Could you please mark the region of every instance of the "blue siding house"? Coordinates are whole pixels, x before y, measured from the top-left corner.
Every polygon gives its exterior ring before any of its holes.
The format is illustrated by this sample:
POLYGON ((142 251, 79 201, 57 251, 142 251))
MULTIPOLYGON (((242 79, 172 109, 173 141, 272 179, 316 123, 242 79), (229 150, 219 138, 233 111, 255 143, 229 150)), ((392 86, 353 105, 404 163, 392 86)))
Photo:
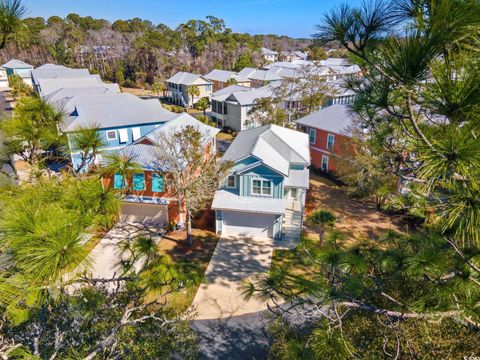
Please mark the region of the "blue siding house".
POLYGON ((235 139, 224 155, 222 161, 232 161, 233 165, 228 175, 215 194, 212 206, 216 213, 216 232, 228 236, 265 237, 277 239, 299 238, 301 232, 306 192, 309 185, 309 170, 310 160, 308 136, 299 132, 274 125, 268 125, 243 131, 235 139))
MULTIPOLYGON (((72 136, 79 128, 97 128, 103 140, 103 146, 100 150, 104 152, 117 151, 131 144, 173 118, 178 115, 163 108, 158 100, 144 100, 130 94, 116 93, 112 94, 94 95, 89 96, 85 95, 78 96, 73 110, 61 125, 60 130, 67 134, 68 142, 71 150, 71 159, 75 170, 81 161, 80 154, 72 149, 72 136)), ((102 160, 101 156, 97 158, 97 162, 102 160)))

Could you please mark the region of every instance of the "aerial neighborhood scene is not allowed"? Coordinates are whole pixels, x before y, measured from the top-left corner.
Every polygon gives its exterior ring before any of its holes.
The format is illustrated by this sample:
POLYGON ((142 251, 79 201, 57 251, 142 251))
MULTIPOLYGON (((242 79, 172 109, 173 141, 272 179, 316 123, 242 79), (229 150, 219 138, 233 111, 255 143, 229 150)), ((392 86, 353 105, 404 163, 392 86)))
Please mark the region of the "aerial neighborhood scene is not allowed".
POLYGON ((188 0, 181 17, 176 6, 141 0, 137 9, 120 0, 109 10, 104 3, 0 0, 0 155, 0 359, 475 359, 480 357, 480 8, 479 0, 373 0, 327 4, 306 0, 297 8, 291 2, 262 0, 235 4, 207 1, 201 6, 188 0))

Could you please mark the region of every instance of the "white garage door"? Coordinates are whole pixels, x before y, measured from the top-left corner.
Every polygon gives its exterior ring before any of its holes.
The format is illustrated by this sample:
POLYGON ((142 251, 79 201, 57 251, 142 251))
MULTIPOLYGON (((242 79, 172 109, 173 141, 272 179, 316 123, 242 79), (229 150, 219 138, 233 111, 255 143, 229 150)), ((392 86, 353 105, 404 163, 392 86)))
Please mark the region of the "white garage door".
POLYGON ((238 235, 252 237, 273 237, 273 227, 275 216, 271 215, 258 214, 226 212, 224 210, 223 215, 223 219, 222 234, 229 235, 238 235))
POLYGON ((121 208, 121 220, 125 221, 134 222, 145 222, 154 223, 160 225, 166 225, 168 222, 168 210, 167 206, 163 205, 146 204, 126 203, 122 203, 121 208))

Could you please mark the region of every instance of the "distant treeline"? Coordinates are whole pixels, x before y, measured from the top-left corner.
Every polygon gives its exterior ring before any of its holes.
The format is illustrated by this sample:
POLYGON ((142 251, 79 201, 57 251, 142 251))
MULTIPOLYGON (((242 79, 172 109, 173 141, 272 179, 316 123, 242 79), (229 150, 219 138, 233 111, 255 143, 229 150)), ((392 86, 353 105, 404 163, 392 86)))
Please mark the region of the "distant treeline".
POLYGON ((321 48, 316 46, 308 39, 294 39, 286 36, 268 35, 251 35, 247 33, 235 33, 225 25, 224 20, 208 15, 205 20, 190 20, 174 29, 162 24, 156 25, 149 21, 136 18, 129 20, 118 20, 112 23, 106 20, 70 14, 65 18, 55 16, 45 19, 40 16, 22 19, 23 24, 11 37, 7 47, 0 51, 1 60, 6 61, 12 58, 18 58, 35 66, 48 62, 52 62, 70 66, 82 66, 98 73, 105 79, 129 86, 143 86, 164 80, 179 70, 204 73, 216 68, 232 70, 250 66, 260 66, 263 60, 260 51, 262 46, 278 51, 307 50, 314 57, 323 57, 325 53, 321 48))

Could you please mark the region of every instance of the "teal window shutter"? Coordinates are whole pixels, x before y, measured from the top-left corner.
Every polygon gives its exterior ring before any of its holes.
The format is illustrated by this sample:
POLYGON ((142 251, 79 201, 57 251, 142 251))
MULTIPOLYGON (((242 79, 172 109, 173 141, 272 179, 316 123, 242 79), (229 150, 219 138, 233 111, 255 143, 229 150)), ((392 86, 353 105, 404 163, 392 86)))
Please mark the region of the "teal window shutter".
POLYGON ((164 190, 164 180, 162 175, 158 174, 152 174, 152 192, 163 192, 164 190))
POLYGON ((115 174, 114 177, 114 189, 119 189, 123 188, 123 179, 122 175, 118 174, 115 174))
POLYGON ((135 173, 133 176, 133 190, 140 191, 145 189, 145 182, 144 173, 135 173))

